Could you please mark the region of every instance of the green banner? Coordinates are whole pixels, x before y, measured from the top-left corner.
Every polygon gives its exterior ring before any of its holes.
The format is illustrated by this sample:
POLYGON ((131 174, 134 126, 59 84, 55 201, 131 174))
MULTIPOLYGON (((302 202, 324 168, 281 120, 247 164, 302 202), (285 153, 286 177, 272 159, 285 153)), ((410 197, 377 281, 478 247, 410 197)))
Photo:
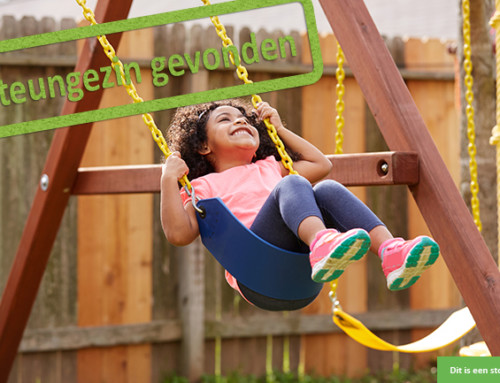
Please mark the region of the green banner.
POLYGON ((438 357, 438 361, 437 365, 438 369, 438 383, 496 383, 500 382, 500 357, 438 357))
MULTIPOLYGON (((320 79, 323 71, 323 66, 313 6, 311 0, 235 0, 228 2, 101 24, 0 41, 0 53, 93 37, 104 34, 116 33, 205 18, 215 15, 221 15, 281 5, 298 3, 303 9, 313 65, 310 72, 293 75, 241 85, 231 86, 137 103, 132 103, 84 112, 0 126, 0 137, 4 137, 69 126, 148 113, 187 105, 245 96, 312 84, 320 79)), ((78 102, 84 98, 85 94, 115 85, 110 79, 114 74, 111 66, 102 68, 91 68, 83 73, 73 72, 64 77, 31 79, 27 82, 17 81, 6 83, 0 77, 0 109, 5 111, 23 103, 35 103, 43 97, 54 97, 59 88, 61 97, 66 97, 69 102, 78 102)), ((168 86, 168 79, 189 72, 195 76, 202 67, 208 70, 229 66, 227 49, 221 48, 209 47, 203 51, 192 54, 181 52, 170 57, 156 57, 151 60, 151 67, 154 77, 153 82, 156 87, 168 86)), ((291 36, 286 36, 276 41, 269 39, 257 42, 253 33, 252 41, 240 47, 243 64, 248 67, 249 72, 258 55, 265 61, 271 62, 289 55, 295 55, 295 42, 291 36), (252 55, 245 54, 251 50, 252 55)), ((133 82, 141 83, 140 69, 138 64, 133 62, 125 65, 127 81, 133 76, 133 82)))

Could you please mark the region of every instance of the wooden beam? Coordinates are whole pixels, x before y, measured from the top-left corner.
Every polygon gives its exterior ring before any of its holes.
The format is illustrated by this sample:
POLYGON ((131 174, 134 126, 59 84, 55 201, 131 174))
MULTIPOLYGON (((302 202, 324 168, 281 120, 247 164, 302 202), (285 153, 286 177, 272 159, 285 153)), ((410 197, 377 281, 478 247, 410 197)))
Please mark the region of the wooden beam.
POLYGON ((476 321, 479 330, 493 355, 500 356, 500 277, 500 273, 463 200, 453 181, 395 64, 362 0, 319 0, 322 6, 369 106, 390 149, 415 152, 419 154, 419 183, 410 189, 429 228, 441 247, 444 259, 464 299, 476 321))
POLYGON ((331 155, 328 156, 333 165, 332 171, 328 177, 337 181, 347 186, 365 186, 388 185, 414 185, 418 183, 419 172, 419 161, 417 153, 405 152, 378 152, 374 153, 365 153, 353 154, 331 155))
POLYGON ((75 326, 61 327, 49 329, 40 329, 26 330, 18 351, 24 353, 34 353, 79 350, 88 348, 107 347, 156 343, 176 342, 182 340, 182 322, 177 319, 166 319, 144 323, 117 325, 97 326, 79 327, 75 326))
POLYGON ((161 165, 157 164, 153 165, 125 166, 94 167, 90 168, 80 168, 71 193, 75 195, 115 194, 140 193, 158 193, 160 189, 161 165))
MULTIPOLYGON (((44 184, 38 187, 6 285, 0 304, 0 358, 2 365, 0 372, 0 383, 7 381, 25 328, 63 215, 69 198, 71 189, 91 130, 91 124, 56 130, 43 172, 44 184)), ((104 54, 100 45, 87 39, 75 70, 82 73, 91 68, 97 69, 109 65, 109 61, 104 54)), ((119 7, 110 0, 100 0, 96 7, 96 20, 101 23, 127 18, 132 0, 122 1, 119 7)), ((66 115, 84 111, 97 109, 102 95, 102 91, 88 92, 80 102, 72 102, 66 101, 63 107, 62 114, 66 115)), ((122 34, 113 34, 109 40, 114 46, 118 46, 122 34)))
MULTIPOLYGON (((183 322, 178 319, 169 319, 137 324, 103 326, 77 327, 72 326, 59 328, 27 330, 20 345, 20 353, 34 353, 78 350, 86 348, 103 347, 111 347, 136 344, 178 342, 183 338, 183 322)), ((204 340, 213 340, 217 335, 225 339, 252 338, 264 337, 268 335, 276 336, 314 334, 341 333, 341 329, 334 325, 330 314, 314 314, 302 316, 284 318, 280 316, 275 320, 270 320, 269 315, 254 315, 250 318, 246 317, 234 318, 230 321, 208 320, 201 318, 204 340)), ((449 309, 439 310, 391 310, 356 314, 356 318, 360 320, 374 332, 385 331, 420 329, 433 329, 442 324, 455 310, 449 309)))
MULTIPOLYGON (((334 179, 347 186, 388 185, 404 184, 411 185, 418 183, 418 157, 417 153, 399 152, 380 152, 375 153, 328 155, 333 164, 332 170, 328 178, 334 179)), ((142 193, 158 193, 160 189, 161 165, 122 166, 83 168, 79 168, 77 178, 71 191, 72 194, 79 195, 107 194, 142 193)))

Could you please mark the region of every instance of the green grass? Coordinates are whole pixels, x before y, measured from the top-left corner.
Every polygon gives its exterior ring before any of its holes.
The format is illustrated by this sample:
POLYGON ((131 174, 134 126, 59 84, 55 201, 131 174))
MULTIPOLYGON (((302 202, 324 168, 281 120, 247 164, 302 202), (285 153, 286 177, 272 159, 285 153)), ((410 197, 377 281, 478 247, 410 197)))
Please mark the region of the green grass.
MULTIPOLYGON (((200 383, 437 383, 437 372, 434 367, 428 370, 412 371, 398 370, 387 372, 367 373, 359 378, 350 378, 335 376, 325 377, 321 376, 307 375, 299 378, 296 374, 276 372, 271 376, 264 376, 258 377, 254 375, 243 375, 238 373, 234 373, 221 377, 217 377, 213 375, 204 375, 200 383)), ((188 383, 187 378, 172 375, 164 379, 162 383, 188 383)))

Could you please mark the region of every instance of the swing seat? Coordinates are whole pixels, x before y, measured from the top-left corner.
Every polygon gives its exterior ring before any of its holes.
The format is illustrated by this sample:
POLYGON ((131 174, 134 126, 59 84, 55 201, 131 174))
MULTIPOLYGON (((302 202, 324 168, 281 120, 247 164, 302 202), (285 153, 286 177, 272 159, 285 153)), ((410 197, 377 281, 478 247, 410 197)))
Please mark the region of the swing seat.
POLYGON ((197 205, 204 211, 203 217, 197 214, 200 233, 203 244, 224 268, 240 282, 247 287, 262 295, 279 300, 301 300, 317 296, 322 288, 323 284, 314 282, 311 278, 311 269, 308 253, 297 253, 281 249, 260 238, 241 223, 227 207, 219 197, 200 200, 197 205))

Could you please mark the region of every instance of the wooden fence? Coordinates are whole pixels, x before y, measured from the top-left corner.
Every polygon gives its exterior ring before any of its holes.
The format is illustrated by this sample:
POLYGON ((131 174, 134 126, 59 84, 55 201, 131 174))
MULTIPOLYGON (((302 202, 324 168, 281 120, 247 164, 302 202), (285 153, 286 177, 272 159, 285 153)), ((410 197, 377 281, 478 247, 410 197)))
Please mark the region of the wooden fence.
MULTIPOLYGON (((280 371, 288 349, 290 369, 325 375, 358 375, 367 370, 392 369, 394 354, 367 350, 340 333, 331 320, 331 305, 326 289, 315 302, 302 311, 283 314, 264 312, 247 304, 225 284, 223 271, 198 242, 181 249, 167 244, 160 226, 158 195, 81 196, 72 198, 62 225, 9 382, 152 382, 159 383, 172 371, 195 379, 203 373, 214 373, 219 356, 214 347, 221 338, 221 373, 234 372, 264 374, 268 352, 272 345, 272 366, 280 371)), ((340 282, 339 293, 344 310, 353 313, 389 342, 404 343, 419 338, 438 325, 460 302, 460 297, 442 259, 408 291, 388 293, 378 258, 372 254, 349 268, 340 282)), ((453 56, 447 52, 447 42, 393 39, 386 41, 442 155, 458 185, 459 172, 459 132, 453 56)), ((3 290, 50 143, 52 131, 0 139, 0 291, 3 290)), ((171 77, 167 86, 154 88, 149 63, 153 57, 200 50, 220 43, 212 28, 193 27, 189 30, 179 25, 125 33, 118 54, 123 59, 140 63, 142 80, 137 89, 145 100, 239 84, 232 70, 202 70, 194 76, 171 77)), ((334 153, 336 43, 333 36, 321 36, 324 77, 313 85, 266 94, 262 97, 278 108, 288 127, 308 139, 326 153, 334 153)), ((161 157, 139 116, 96 123, 81 166, 95 166, 160 163, 161 157)), ((0 78, 5 82, 69 73, 76 61, 76 46, 69 43, 0 55, 0 78)), ((428 231, 405 187, 356 188, 352 189, 383 219, 396 236, 412 237, 428 231)), ((384 143, 356 82, 347 69, 344 153, 385 150, 384 143)), ((255 81, 311 71, 306 38, 294 32, 298 55, 276 63, 252 64, 249 76, 255 81)), ((72 27, 74 22, 43 19, 2 17, 0 39, 72 27)), ((56 115, 63 102, 56 99, 2 109, 0 125, 56 115)), ((435 360, 437 352, 416 356, 398 355, 401 367, 423 367, 435 360)), ((124 89, 107 89, 101 107, 130 102, 124 89)), ((154 118, 162 129, 167 128, 172 110, 156 113, 154 118)), ((283 34, 258 31, 256 41, 283 34)), ((240 31, 240 44, 249 40, 250 30, 240 31)))

